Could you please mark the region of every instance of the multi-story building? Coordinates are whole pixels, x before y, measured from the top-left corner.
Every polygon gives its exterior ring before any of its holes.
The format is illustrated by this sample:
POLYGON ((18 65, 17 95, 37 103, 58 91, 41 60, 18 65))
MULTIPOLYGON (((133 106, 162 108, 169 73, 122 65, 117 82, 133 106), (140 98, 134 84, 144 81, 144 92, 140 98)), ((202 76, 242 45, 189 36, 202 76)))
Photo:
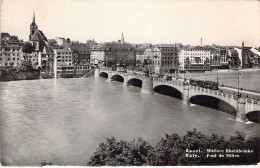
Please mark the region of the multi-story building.
POLYGON ((230 48, 228 51, 228 58, 229 68, 232 69, 236 69, 240 67, 240 61, 238 51, 233 48, 230 48))
POLYGON ((211 67, 218 67, 219 65, 219 54, 218 50, 210 47, 204 47, 198 46, 196 47, 182 48, 179 53, 179 70, 182 71, 206 71, 211 70, 211 67))
POLYGON ((56 57, 57 65, 57 77, 73 77, 74 71, 74 67, 72 63, 72 51, 69 49, 54 49, 54 60, 56 57))
POLYGON ((86 44, 78 43, 80 44, 73 44, 71 45, 71 49, 73 53, 73 64, 89 64, 90 62, 90 49, 88 45, 86 44))
POLYGON ((100 46, 96 47, 92 46, 91 51, 91 62, 95 62, 97 61, 103 63, 104 65, 109 67, 114 66, 125 66, 123 67, 135 66, 136 62, 136 50, 131 44, 127 43, 124 42, 124 38, 122 33, 121 41, 120 39, 117 43, 115 42, 105 43, 100 46))
POLYGON ((72 63, 72 51, 69 49, 54 49, 54 53, 56 58, 57 58, 57 63, 64 63, 70 66, 74 65, 72 63))
POLYGON ((142 63, 144 62, 145 58, 145 54, 146 48, 137 48, 136 51, 136 61, 142 63))
POLYGON ((244 41, 242 44, 242 47, 235 47, 233 48, 237 51, 240 61, 240 66, 238 67, 243 68, 249 68, 253 67, 255 54, 254 54, 251 50, 252 47, 245 47, 244 45, 244 41))
POLYGON ((178 52, 176 48, 173 44, 160 44, 158 45, 157 45, 151 49, 152 55, 152 61, 153 65, 154 73, 160 74, 161 73, 171 73, 177 70, 178 66, 178 52))
POLYGON ((0 66, 10 67, 13 66, 17 66, 22 63, 21 62, 23 58, 22 46, 14 45, 5 45, 0 47, 0 66))
POLYGON ((1 33, 1 37, 0 56, 0 66, 8 67, 12 66, 16 66, 20 64, 23 58, 23 50, 22 52, 23 44, 23 40, 18 39, 18 37, 16 36, 12 36, 7 33, 1 33))
POLYGON ((101 50, 101 46, 104 44, 99 43, 95 43, 97 44, 92 44, 91 47, 90 61, 92 64, 96 64, 97 65, 100 61, 100 63, 104 62, 105 58, 105 53, 101 50))
POLYGON ((219 49, 220 63, 220 67, 221 69, 225 69, 229 68, 229 65, 227 57, 228 57, 228 50, 224 47, 220 47, 219 49))

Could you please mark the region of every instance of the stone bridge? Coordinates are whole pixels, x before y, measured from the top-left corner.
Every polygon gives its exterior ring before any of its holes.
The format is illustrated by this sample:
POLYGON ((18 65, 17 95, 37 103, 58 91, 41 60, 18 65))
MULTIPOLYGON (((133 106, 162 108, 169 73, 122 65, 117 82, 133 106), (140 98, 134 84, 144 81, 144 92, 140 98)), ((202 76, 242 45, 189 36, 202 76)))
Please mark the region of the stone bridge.
POLYGON ((157 87, 167 86, 172 88, 181 94, 181 98, 183 99, 183 102, 189 104, 192 97, 197 96, 207 96, 215 98, 224 101, 235 109, 236 109, 236 120, 242 122, 248 121, 246 114, 251 112, 260 111, 260 101, 248 98, 242 97, 239 98, 235 95, 229 94, 219 90, 213 90, 191 85, 187 82, 186 83, 181 79, 177 79, 173 78, 170 82, 162 78, 149 77, 145 74, 141 72, 128 71, 128 72, 111 71, 105 68, 103 69, 95 69, 95 77, 99 77, 100 75, 105 74, 110 81, 114 76, 120 76, 123 80, 123 84, 127 86, 129 81, 133 79, 140 80, 142 83, 141 93, 154 94, 154 89, 157 87))

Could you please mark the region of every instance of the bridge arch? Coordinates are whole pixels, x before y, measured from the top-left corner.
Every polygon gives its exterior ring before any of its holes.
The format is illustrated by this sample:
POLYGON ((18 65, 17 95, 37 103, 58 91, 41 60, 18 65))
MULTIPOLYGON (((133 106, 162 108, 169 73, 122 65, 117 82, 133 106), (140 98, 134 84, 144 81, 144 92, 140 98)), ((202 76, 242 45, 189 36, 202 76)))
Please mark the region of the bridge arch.
POLYGON ((101 77, 108 78, 108 73, 106 72, 101 72, 100 75, 101 77))
POLYGON ((202 94, 198 94, 196 95, 191 95, 189 99, 192 104, 196 104, 210 108, 218 110, 223 111, 230 114, 235 116, 237 112, 237 107, 232 104, 231 103, 227 101, 222 99, 222 98, 210 95, 202 94))
POLYGON ((154 92, 165 95, 181 99, 183 99, 183 95, 181 91, 176 88, 172 86, 166 85, 156 85, 154 88, 154 92))
POLYGON ((248 120, 253 122, 260 123, 260 111, 251 111, 247 113, 246 116, 248 120))
POLYGON ((140 87, 142 87, 143 81, 141 79, 137 78, 130 78, 129 80, 128 78, 127 84, 130 85, 140 87))
POLYGON ((118 74, 113 74, 115 75, 112 75, 111 79, 115 81, 124 82, 124 77, 118 74))

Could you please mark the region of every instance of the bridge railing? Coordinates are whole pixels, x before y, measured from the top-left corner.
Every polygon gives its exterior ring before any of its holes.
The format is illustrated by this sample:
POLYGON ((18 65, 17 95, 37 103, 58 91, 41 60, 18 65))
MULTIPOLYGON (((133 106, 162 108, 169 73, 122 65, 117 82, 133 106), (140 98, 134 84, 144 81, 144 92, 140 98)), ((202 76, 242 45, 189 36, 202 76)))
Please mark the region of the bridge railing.
POLYGON ((171 85, 179 86, 183 86, 183 83, 180 83, 175 81, 169 80, 170 81, 160 78, 156 77, 155 76, 153 80, 156 82, 159 82, 171 85))
POLYGON ((252 99, 250 98, 246 98, 246 101, 247 103, 256 104, 260 105, 260 100, 252 99))
POLYGON ((190 89, 192 89, 204 92, 209 93, 220 96, 231 98, 237 99, 238 98, 234 95, 228 93, 220 92, 222 91, 213 90, 209 89, 196 86, 194 86, 190 85, 190 89))

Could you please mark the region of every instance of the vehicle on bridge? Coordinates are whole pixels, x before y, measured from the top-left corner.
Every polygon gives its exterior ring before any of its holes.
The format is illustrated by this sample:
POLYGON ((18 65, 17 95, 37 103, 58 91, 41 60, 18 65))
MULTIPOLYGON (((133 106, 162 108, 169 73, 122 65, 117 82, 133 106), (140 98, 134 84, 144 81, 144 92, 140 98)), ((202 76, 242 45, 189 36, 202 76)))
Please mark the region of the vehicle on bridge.
POLYGON ((167 76, 166 79, 167 81, 171 81, 172 79, 172 77, 171 76, 167 76))
POLYGON ((213 90, 219 90, 219 87, 217 83, 215 82, 209 81, 205 81, 190 79, 190 85, 195 86, 201 87, 213 90))

